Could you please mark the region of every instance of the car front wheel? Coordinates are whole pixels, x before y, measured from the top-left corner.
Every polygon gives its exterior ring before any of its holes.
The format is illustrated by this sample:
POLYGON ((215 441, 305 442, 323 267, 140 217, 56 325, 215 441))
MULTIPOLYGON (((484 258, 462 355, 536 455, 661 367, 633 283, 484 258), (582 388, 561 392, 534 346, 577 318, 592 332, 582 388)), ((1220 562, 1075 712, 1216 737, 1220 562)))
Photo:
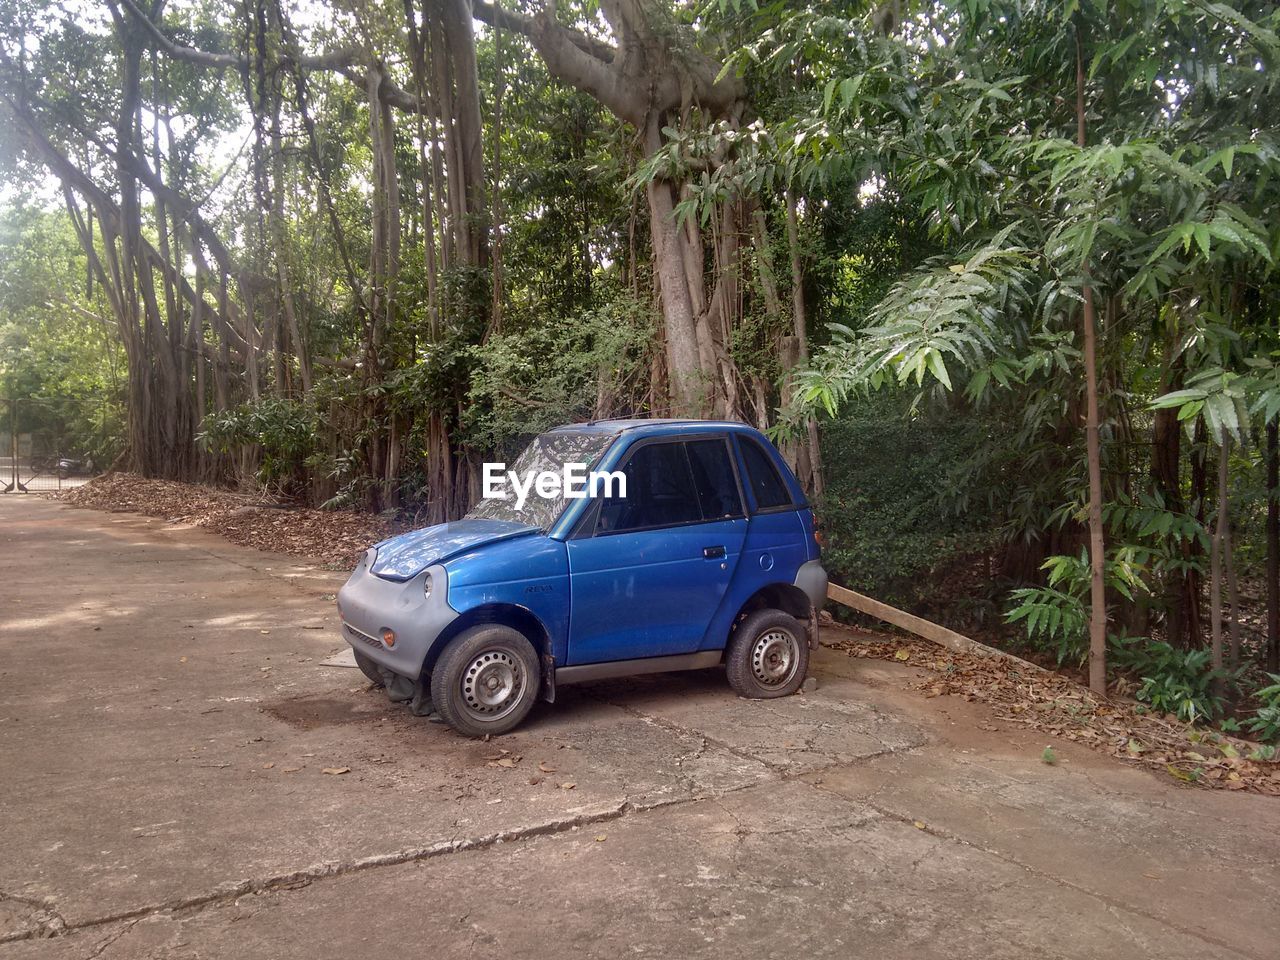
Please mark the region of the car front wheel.
POLYGON ((538 695, 540 676, 539 659, 532 645, 521 633, 504 625, 478 625, 462 633, 448 645, 435 665, 431 678, 431 695, 435 708, 446 722, 458 732, 473 737, 505 733, 518 725, 530 711, 538 695))
POLYGON ((730 640, 726 654, 726 673, 730 685, 739 696, 752 699, 767 699, 790 695, 800 688, 806 678, 809 661, 809 647, 806 630, 799 620, 780 610, 764 609, 748 615, 736 628, 730 640))

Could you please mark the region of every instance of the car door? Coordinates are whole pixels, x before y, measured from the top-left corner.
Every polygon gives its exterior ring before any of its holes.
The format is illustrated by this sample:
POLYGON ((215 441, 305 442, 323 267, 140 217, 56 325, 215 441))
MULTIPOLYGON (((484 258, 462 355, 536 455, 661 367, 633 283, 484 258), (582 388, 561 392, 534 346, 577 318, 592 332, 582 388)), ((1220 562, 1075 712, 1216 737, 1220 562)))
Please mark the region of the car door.
POLYGON ((571 602, 568 663, 572 665, 685 654, 697 651, 727 591, 747 532, 742 495, 727 438, 699 436, 674 439, 660 438, 637 440, 618 468, 626 479, 626 496, 600 496, 574 535, 568 541, 571 602))
POLYGON ((743 555, 742 574, 751 576, 750 589, 774 582, 792 582, 795 572, 808 557, 808 535, 798 512, 798 506, 773 457, 760 442, 750 436, 739 434, 736 438, 741 458, 743 480, 750 496, 751 515, 743 555))

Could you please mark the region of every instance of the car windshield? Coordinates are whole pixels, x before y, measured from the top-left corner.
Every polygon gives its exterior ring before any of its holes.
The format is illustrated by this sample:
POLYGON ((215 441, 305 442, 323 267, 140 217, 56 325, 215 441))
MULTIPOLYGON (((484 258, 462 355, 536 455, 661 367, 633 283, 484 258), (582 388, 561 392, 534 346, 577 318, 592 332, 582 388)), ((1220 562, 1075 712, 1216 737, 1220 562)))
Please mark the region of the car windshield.
MULTIPOLYGON (((592 471, 617 435, 613 433, 554 431, 537 437, 512 465, 507 465, 506 470, 517 475, 521 486, 544 473, 551 473, 563 478, 565 465, 584 465, 586 471, 592 471)), ((531 486, 521 504, 508 478, 497 487, 506 497, 481 498, 466 516, 470 519, 488 519, 520 523, 546 530, 558 519, 568 502, 562 489, 556 497, 543 497, 531 486)))

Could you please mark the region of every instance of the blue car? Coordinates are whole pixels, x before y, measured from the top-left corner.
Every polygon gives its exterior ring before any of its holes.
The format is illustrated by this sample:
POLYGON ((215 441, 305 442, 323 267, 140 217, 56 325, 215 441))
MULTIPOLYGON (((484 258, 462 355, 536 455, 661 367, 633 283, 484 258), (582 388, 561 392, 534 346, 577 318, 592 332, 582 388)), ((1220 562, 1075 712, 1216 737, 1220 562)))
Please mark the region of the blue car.
POLYGON ((774 698, 794 693, 804 682, 827 584, 812 514, 801 487, 773 445, 754 428, 731 422, 640 419, 564 425, 537 437, 508 472, 486 464, 487 497, 463 519, 393 537, 369 549, 337 596, 343 634, 366 676, 421 714, 436 714, 463 735, 502 734, 519 724, 539 697, 553 703, 559 685, 612 677, 724 666, 730 686, 744 698, 774 698))

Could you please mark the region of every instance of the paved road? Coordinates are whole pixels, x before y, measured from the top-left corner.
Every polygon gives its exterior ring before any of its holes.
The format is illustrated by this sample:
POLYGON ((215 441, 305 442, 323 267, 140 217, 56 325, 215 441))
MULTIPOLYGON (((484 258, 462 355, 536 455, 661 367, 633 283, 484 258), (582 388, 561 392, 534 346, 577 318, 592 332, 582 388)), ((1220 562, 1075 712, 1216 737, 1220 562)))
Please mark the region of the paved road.
POLYGON ((849 958, 1273 958, 1280 954, 1280 805, 1266 798, 1185 789, 1062 742, 1053 768, 1038 761, 1045 740, 1000 726, 979 707, 951 697, 925 701, 906 689, 910 668, 821 652, 817 693, 767 704, 736 700, 714 672, 595 685, 538 708, 525 728, 493 743, 471 742, 389 705, 353 671, 320 664, 339 647, 331 614, 335 575, 152 520, 73 509, 31 497, 0 499, 0 958, 316 958, 370 956, 849 958))

